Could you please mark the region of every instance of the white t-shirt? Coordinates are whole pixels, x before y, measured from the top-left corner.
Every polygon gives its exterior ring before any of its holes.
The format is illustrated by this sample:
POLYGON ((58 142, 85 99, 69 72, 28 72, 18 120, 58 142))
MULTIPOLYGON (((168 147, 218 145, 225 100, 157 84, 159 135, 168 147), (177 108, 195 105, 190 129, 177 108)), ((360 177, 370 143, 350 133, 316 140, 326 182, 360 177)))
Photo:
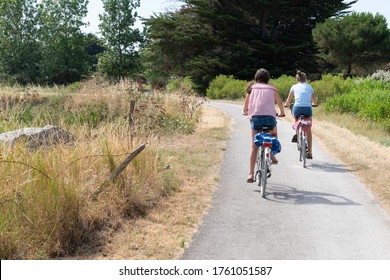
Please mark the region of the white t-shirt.
POLYGON ((311 107, 312 101, 311 103, 311 98, 314 91, 310 84, 304 83, 300 83, 296 84, 291 87, 290 92, 294 93, 294 99, 295 97, 294 106, 301 107, 311 107))

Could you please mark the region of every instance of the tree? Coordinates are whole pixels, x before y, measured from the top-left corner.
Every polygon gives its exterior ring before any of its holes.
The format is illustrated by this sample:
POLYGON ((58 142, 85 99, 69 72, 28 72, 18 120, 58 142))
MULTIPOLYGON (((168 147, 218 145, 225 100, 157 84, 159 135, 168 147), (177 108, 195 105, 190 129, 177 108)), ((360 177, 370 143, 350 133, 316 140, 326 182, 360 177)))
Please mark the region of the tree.
POLYGON ((101 38, 98 37, 94 34, 90 33, 84 36, 85 51, 89 57, 89 68, 91 72, 96 72, 97 68, 98 60, 98 55, 99 55, 105 51, 105 49, 103 45, 104 44, 101 38))
POLYGON ((42 59, 40 60, 41 82, 51 84, 65 84, 78 81, 88 73, 88 68, 89 58, 85 49, 84 36, 81 31, 81 27, 84 26, 83 19, 87 13, 87 8, 88 0, 42 0, 39 9, 39 18, 40 22, 39 39, 42 45, 42 59))
POLYGON ((319 23, 313 30, 313 36, 314 40, 320 48, 322 52, 322 58, 326 61, 333 64, 342 66, 346 68, 346 75, 350 76, 354 66, 366 67, 372 65, 383 62, 388 62, 390 58, 389 54, 390 50, 390 34, 385 17, 379 14, 374 15, 370 13, 353 13, 343 17, 329 19, 323 23, 319 23))
POLYGON ((263 0, 181 0, 185 3, 178 12, 153 17, 145 21, 150 39, 149 47, 154 50, 165 54, 170 61, 175 61, 172 71, 184 75, 189 75, 198 87, 199 91, 204 92, 211 80, 219 74, 232 75, 237 78, 250 80, 259 67, 268 68, 275 77, 285 73, 294 73, 299 68, 311 72, 316 71, 317 65, 314 56, 316 49, 311 33, 317 22, 322 22, 332 16, 340 15, 356 1, 345 3, 341 0, 331 0, 327 1, 313 0, 304 1, 300 0, 279 0, 275 1, 263 0))
POLYGON ((103 0, 104 13, 99 16, 101 22, 99 26, 101 34, 105 42, 105 52, 100 56, 99 60, 98 69, 104 74, 112 80, 117 81, 122 78, 131 76, 139 71, 139 62, 137 48, 139 44, 143 42, 143 37, 141 33, 138 29, 132 29, 138 17, 137 13, 134 10, 140 6, 140 0, 103 0))
POLYGON ((39 61, 41 57, 40 49, 40 45, 37 39, 37 13, 36 0, 9 0, 0 2, 0 79, 16 82, 21 84, 36 83, 39 75, 39 61))

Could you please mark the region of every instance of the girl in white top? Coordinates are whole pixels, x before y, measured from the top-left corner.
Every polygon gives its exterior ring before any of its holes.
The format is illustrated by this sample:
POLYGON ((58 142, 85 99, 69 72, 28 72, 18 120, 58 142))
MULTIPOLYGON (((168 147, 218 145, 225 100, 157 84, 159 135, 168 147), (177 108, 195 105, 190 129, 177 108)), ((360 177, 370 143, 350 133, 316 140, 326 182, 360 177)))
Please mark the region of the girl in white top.
MULTIPOLYGON (((285 107, 290 107, 293 96, 295 100, 294 105, 292 110, 292 114, 296 123, 300 115, 304 115, 306 120, 312 121, 312 106, 317 106, 317 99, 314 93, 313 89, 310 85, 306 83, 307 77, 305 73, 298 70, 296 76, 297 83, 291 87, 288 97, 285 103, 285 107)), ((308 149, 308 153, 307 158, 312 160, 312 135, 311 126, 309 126, 307 131, 308 149)), ((297 141, 297 135, 293 135, 292 143, 297 141)))

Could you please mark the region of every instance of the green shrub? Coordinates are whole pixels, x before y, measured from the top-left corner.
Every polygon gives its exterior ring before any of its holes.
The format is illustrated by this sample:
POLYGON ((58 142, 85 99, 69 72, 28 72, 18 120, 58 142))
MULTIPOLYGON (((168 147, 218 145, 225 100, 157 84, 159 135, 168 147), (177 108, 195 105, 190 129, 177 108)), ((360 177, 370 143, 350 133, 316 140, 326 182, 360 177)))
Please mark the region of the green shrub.
POLYGON ((327 100, 335 95, 339 95, 349 91, 351 87, 355 84, 351 78, 344 79, 341 74, 336 76, 331 74, 323 75, 322 79, 317 81, 312 82, 311 84, 318 99, 318 102, 321 103, 328 101, 327 100))
POLYGON ((174 78, 170 80, 166 86, 166 90, 171 92, 176 91, 182 90, 187 91, 192 91, 193 87, 193 84, 190 78, 189 77, 186 77, 182 78, 174 78))
POLYGON ((293 85, 296 83, 296 79, 294 77, 285 75, 281 75, 278 79, 272 79, 270 82, 270 84, 274 85, 277 89, 282 99, 282 100, 286 100, 292 85, 293 85))
POLYGON ((207 97, 214 99, 237 99, 245 97, 245 90, 248 84, 247 81, 238 80, 233 78, 233 76, 219 75, 210 83, 209 87, 206 92, 207 97))
POLYGON ((325 109, 327 112, 350 113, 366 121, 372 121, 384 125, 387 130, 390 130, 390 90, 389 85, 381 80, 375 80, 371 78, 365 79, 353 79, 351 83, 341 92, 328 99, 325 105, 325 109))

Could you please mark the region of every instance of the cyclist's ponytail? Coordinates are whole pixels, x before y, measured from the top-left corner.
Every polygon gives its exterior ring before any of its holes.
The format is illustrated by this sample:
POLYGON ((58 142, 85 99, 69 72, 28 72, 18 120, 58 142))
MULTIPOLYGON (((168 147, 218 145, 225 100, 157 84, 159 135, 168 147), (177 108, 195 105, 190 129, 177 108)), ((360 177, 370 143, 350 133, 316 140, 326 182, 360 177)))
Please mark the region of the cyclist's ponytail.
POLYGON ((299 70, 298 69, 296 76, 296 78, 298 82, 302 82, 303 83, 307 81, 307 77, 305 73, 299 70))

